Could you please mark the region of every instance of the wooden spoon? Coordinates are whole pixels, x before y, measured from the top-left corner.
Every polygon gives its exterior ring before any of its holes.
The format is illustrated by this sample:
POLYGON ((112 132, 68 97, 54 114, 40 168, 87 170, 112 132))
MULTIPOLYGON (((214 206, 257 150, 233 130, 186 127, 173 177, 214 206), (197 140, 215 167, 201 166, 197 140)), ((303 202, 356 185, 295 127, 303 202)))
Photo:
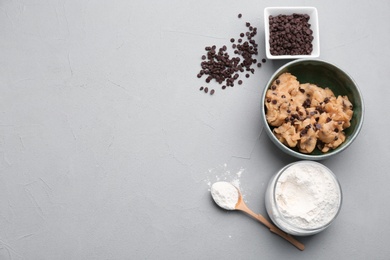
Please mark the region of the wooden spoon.
MULTIPOLYGON (((305 246, 290 235, 284 232, 270 222, 260 214, 258 214, 254 213, 251 209, 249 209, 243 200, 242 195, 239 189, 232 184, 230 182, 229 184, 236 188, 238 192, 238 199, 234 209, 237 210, 242 211, 246 213, 263 224, 267 227, 268 227, 270 231, 276 234, 285 239, 292 244, 297 248, 302 251, 304 250, 305 246)), ((233 210, 230 207, 230 209, 225 207, 222 207, 229 210, 233 210)), ((215 199, 213 195, 213 199, 217 202, 216 199, 215 199)), ((219 203, 217 203, 220 207, 219 203)))

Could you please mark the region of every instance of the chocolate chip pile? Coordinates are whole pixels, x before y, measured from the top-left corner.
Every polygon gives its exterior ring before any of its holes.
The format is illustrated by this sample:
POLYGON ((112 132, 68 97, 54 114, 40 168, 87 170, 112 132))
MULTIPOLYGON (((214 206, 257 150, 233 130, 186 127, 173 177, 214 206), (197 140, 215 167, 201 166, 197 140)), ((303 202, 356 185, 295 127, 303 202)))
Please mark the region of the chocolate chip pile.
POLYGON ((310 16, 306 14, 293 14, 291 15, 287 15, 269 16, 269 25, 270 35, 269 37, 270 51, 272 55, 310 55, 313 50, 312 40, 313 42, 313 32, 310 28, 311 25, 309 23, 310 16))
MULTIPOLYGON (((242 85, 243 81, 239 79, 240 75, 246 71, 245 77, 249 79, 250 73, 254 74, 255 69, 251 67, 257 63, 257 67, 261 67, 261 62, 258 62, 253 56, 258 54, 258 45, 254 38, 257 33, 257 28, 252 26, 249 22, 246 22, 246 32, 242 32, 237 40, 234 38, 230 38, 231 47, 234 51, 235 56, 231 56, 226 45, 218 48, 214 45, 205 47, 206 54, 201 56, 202 60, 201 65, 201 69, 197 75, 198 78, 205 76, 206 83, 210 83, 213 79, 223 87, 220 88, 225 89, 228 87, 234 87, 236 79, 238 85, 242 85)), ((200 91, 209 92, 209 87, 200 87, 200 91)), ((212 95, 216 92, 212 88, 209 93, 212 95)), ((242 18, 242 14, 238 14, 238 18, 242 18)), ((262 59, 262 63, 266 63, 266 59, 262 59)))

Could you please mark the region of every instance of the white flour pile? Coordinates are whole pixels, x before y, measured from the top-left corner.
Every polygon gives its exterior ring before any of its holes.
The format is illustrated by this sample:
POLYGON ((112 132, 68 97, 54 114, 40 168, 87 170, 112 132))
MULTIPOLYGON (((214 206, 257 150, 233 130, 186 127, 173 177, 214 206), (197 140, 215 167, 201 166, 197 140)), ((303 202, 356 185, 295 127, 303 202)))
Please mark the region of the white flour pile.
POLYGON ((239 198, 239 193, 236 187, 230 183, 226 182, 215 182, 211 187, 211 194, 216 204, 223 208, 227 210, 234 210, 239 198))
POLYGON ((295 164, 285 170, 279 178, 275 188, 275 195, 276 203, 280 211, 284 218, 297 227, 304 229, 317 228, 327 224, 332 220, 337 213, 340 205, 340 190, 336 182, 326 168, 309 163, 303 164, 295 164))

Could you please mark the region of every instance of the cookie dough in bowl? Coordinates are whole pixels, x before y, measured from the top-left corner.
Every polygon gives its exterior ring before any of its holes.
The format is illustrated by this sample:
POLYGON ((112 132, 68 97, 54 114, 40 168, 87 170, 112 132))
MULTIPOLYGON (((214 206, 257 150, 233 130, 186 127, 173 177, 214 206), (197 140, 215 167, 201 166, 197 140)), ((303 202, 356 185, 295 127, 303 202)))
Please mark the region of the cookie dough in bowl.
POLYGON ((319 160, 325 159, 346 149, 358 135, 362 126, 364 111, 363 100, 360 92, 356 84, 350 76, 333 64, 324 61, 303 59, 305 60, 296 60, 286 64, 276 71, 267 84, 263 92, 261 103, 262 111, 261 115, 265 130, 269 137, 280 149, 289 154, 300 159, 319 160))

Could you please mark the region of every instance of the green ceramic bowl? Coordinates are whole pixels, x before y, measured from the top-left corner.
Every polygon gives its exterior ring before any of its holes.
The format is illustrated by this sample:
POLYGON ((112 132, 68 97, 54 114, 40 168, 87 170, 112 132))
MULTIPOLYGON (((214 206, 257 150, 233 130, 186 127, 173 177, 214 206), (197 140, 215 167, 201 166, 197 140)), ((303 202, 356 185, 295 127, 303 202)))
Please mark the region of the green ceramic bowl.
POLYGON ((270 139, 275 143, 278 148, 290 155, 301 159, 312 160, 321 160, 326 159, 345 150, 355 139, 358 135, 362 127, 364 114, 364 106, 361 93, 355 81, 344 71, 335 65, 321 60, 313 59, 300 59, 289 62, 277 70, 272 76, 266 85, 261 98, 261 119, 265 130, 270 139), (266 113, 265 100, 266 92, 269 88, 274 80, 276 80, 279 76, 287 71, 298 78, 296 79, 301 83, 311 83, 321 87, 327 87, 331 89, 336 96, 341 95, 346 95, 353 105, 353 116, 351 122, 351 126, 345 130, 346 138, 345 142, 335 149, 325 153, 322 152, 316 148, 312 153, 308 154, 299 152, 298 149, 290 148, 279 141, 273 133, 273 127, 268 124, 266 120, 266 113))

